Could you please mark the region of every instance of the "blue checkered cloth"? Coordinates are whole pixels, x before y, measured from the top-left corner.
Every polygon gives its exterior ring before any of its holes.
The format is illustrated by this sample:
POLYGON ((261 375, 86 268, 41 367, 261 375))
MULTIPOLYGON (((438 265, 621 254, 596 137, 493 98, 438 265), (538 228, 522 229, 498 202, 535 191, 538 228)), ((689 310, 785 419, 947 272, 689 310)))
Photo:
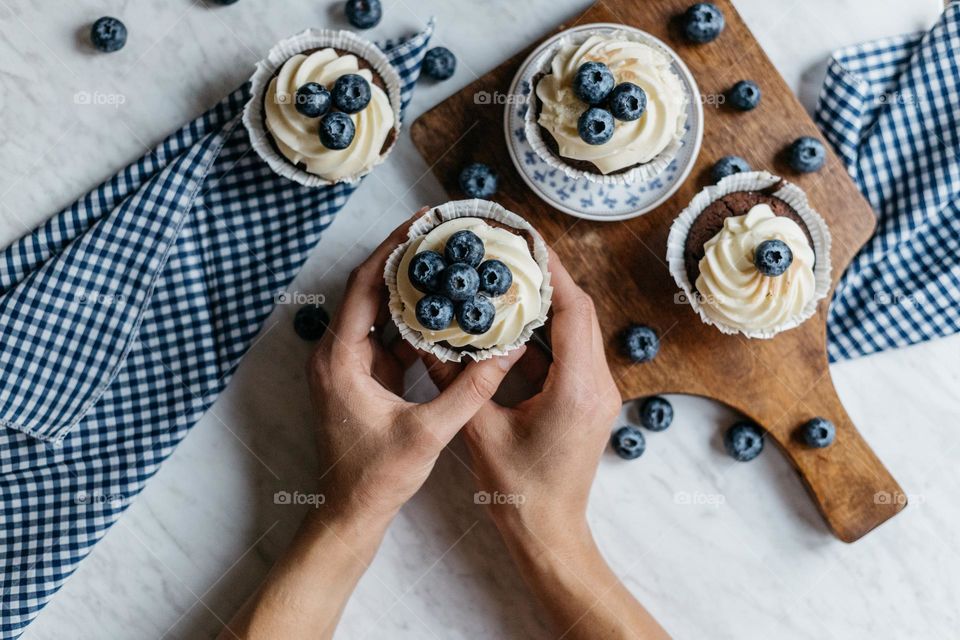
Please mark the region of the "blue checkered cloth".
POLYGON ((850 174, 878 215, 878 230, 851 265, 840 282, 830 309, 828 324, 829 356, 837 361, 952 334, 960 330, 960 2, 952 2, 931 32, 882 40, 837 51, 832 59, 816 112, 817 123, 845 163, 850 174))
MULTIPOLYGON (((248 84, 164 141, 156 149, 16 243, 0 252, 0 426, 0 612, 0 638, 16 638, 88 553, 223 389, 276 301, 356 187, 349 184, 311 190, 275 175, 253 151, 240 114, 251 92, 248 84)), ((410 100, 433 29, 432 21, 421 34, 381 45, 401 76, 403 108, 410 100)))

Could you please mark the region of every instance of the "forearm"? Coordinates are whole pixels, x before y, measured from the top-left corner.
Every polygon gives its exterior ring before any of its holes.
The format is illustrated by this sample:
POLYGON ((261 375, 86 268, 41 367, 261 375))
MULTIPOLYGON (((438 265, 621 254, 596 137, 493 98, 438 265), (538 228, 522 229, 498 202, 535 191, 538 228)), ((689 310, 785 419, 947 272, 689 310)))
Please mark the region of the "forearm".
POLYGON ((272 638, 331 638, 342 612, 358 581, 375 555, 389 521, 372 521, 351 515, 325 518, 323 511, 309 513, 289 549, 273 568, 262 586, 249 600, 219 636, 221 640, 272 638))
POLYGON ((621 582, 600 554, 585 521, 558 526, 512 518, 498 520, 498 526, 526 582, 550 615, 560 633, 572 640, 603 638, 669 638, 667 634, 621 582))

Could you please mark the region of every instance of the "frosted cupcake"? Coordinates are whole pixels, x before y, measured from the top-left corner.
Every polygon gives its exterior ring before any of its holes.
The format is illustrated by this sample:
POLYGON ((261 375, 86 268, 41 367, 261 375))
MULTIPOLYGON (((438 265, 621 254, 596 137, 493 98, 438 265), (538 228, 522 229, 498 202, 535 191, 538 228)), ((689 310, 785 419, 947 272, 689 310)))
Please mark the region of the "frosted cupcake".
POLYGON ((250 132, 252 144, 259 155, 278 173, 307 186, 322 186, 344 182, 355 183, 384 160, 396 141, 399 133, 400 80, 394 68, 376 46, 347 31, 309 30, 275 45, 265 60, 260 62, 252 81, 252 96, 244 111, 244 122, 250 132))
POLYGON ((550 51, 542 73, 534 79, 535 108, 528 113, 525 131, 535 151, 547 162, 574 179, 585 177, 595 182, 626 183, 652 178, 663 170, 679 151, 686 124, 688 97, 681 78, 671 69, 671 57, 659 41, 641 32, 598 28, 561 39, 556 49, 550 51))
POLYGON ((521 217, 492 202, 480 200, 466 200, 447 203, 431 210, 412 225, 407 240, 391 254, 384 272, 390 295, 390 312, 403 337, 417 348, 432 353, 442 361, 460 361, 465 357, 480 360, 507 353, 525 343, 536 329, 545 323, 552 294, 547 267, 547 249, 540 235, 521 217))
POLYGON ((830 286, 830 234, 824 221, 810 206, 804 193, 797 187, 767 173, 757 172, 733 175, 699 193, 672 226, 668 240, 668 262, 674 278, 702 319, 725 333, 739 333, 751 338, 769 338, 785 330, 798 326, 816 313, 818 302, 827 296, 830 286))

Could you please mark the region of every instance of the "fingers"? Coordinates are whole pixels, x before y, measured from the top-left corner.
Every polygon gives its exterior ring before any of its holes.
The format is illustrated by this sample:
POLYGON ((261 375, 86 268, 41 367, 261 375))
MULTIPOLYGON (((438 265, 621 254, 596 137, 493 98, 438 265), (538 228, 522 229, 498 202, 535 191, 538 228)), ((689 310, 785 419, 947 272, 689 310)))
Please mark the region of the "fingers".
POLYGON ((423 354, 422 358, 432 381, 442 391, 448 387, 464 369, 464 365, 457 363, 442 362, 431 354, 423 354))
POLYGON ((526 347, 521 347, 507 355, 469 364, 457 375, 449 380, 449 369, 443 368, 438 374, 444 378, 445 387, 437 398, 418 407, 417 410, 424 422, 437 430, 437 435, 446 442, 493 397, 507 373, 522 356, 526 347))
POLYGON ((602 356, 602 340, 598 342, 600 332, 593 301, 574 281, 555 253, 551 249, 549 261, 551 276, 551 283, 554 289, 552 301, 551 341, 555 362, 559 362, 564 368, 592 366, 597 360, 596 349, 600 350, 602 356))

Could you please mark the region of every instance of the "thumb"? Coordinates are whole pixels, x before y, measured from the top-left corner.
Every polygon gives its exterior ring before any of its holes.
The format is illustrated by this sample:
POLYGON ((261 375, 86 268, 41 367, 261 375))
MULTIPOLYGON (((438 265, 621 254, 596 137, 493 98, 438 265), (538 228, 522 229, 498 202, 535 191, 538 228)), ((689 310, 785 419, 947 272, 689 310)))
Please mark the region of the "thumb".
POLYGON ((419 411, 423 420, 437 430, 450 438, 468 421, 493 397, 507 373, 522 356, 526 349, 525 345, 505 355, 469 364, 462 372, 449 382, 437 398, 420 406, 419 411))

